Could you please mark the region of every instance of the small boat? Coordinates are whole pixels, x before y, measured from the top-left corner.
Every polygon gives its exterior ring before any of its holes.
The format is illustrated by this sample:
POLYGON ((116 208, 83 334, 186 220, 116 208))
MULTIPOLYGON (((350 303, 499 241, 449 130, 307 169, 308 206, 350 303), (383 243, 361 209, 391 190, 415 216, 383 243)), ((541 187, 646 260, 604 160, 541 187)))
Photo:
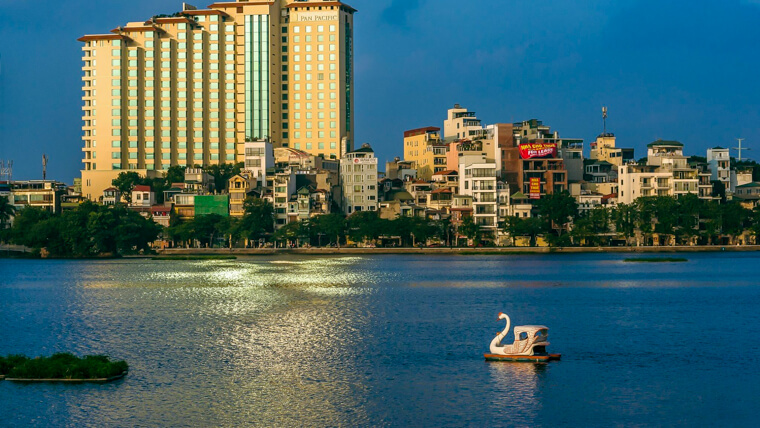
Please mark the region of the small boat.
POLYGON ((509 345, 502 345, 501 341, 508 335, 511 323, 510 319, 505 313, 499 313, 498 320, 506 320, 506 328, 501 332, 497 334, 490 344, 490 353, 484 355, 487 361, 541 362, 544 362, 561 359, 561 354, 549 354, 546 349, 549 344, 548 339, 548 327, 539 325, 514 326, 514 333, 515 339, 513 344, 509 345))

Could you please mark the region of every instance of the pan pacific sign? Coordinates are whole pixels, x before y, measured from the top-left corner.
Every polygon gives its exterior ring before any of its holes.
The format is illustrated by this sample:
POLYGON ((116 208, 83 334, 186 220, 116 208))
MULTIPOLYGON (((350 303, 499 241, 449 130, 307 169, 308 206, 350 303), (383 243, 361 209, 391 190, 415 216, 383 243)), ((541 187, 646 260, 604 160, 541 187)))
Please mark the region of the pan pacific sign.
POLYGON ((314 12, 310 13, 306 12, 304 13, 299 13, 296 18, 296 22, 315 22, 334 21, 338 21, 339 17, 338 13, 334 12, 314 12))

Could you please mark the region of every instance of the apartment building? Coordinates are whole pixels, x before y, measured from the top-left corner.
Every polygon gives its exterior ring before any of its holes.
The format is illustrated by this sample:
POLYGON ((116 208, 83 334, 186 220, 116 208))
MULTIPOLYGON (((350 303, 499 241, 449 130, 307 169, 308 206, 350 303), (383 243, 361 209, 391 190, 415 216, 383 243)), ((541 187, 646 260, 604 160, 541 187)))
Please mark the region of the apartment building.
POLYGON ((275 162, 274 157, 273 145, 268 140, 257 140, 255 141, 247 141, 244 145, 245 148, 244 169, 250 173, 255 182, 254 187, 262 187, 266 186, 267 170, 274 167, 275 162))
POLYGON ((678 197, 687 194, 695 194, 704 199, 712 199, 712 188, 707 170, 703 170, 697 166, 689 164, 689 158, 683 155, 683 144, 677 141, 662 140, 658 140, 648 144, 647 165, 658 167, 657 172, 669 172, 672 176, 672 187, 671 196, 678 197))
POLYGON ((706 158, 711 174, 711 181, 718 181, 722 182, 727 190, 730 190, 731 186, 731 162, 729 149, 720 147, 715 147, 707 150, 706 158))
POLYGON ((459 195, 472 196, 472 213, 475 223, 479 225, 486 234, 494 240, 496 236, 496 231, 498 224, 498 196, 497 187, 496 164, 492 162, 488 162, 484 157, 480 161, 474 162, 468 162, 463 160, 459 168, 460 173, 459 188, 459 195))
POLYGON ((45 210, 55 214, 61 211, 61 197, 67 193, 67 188, 66 184, 52 180, 23 180, 21 181, 11 181, 9 184, 10 191, 9 200, 16 210, 20 210, 26 207, 33 207, 45 210))
POLYGON ((257 188, 260 184, 259 180, 262 176, 257 176, 255 171, 244 171, 228 179, 228 191, 230 199, 230 216, 235 217, 241 217, 245 214, 244 205, 246 199, 253 190, 257 188))
POLYGON ((618 166, 630 162, 634 160, 634 149, 630 148, 620 148, 616 147, 616 136, 612 133, 603 133, 598 136, 595 141, 591 143, 590 159, 607 162, 613 165, 618 166))
POLYGON ((215 3, 203 11, 186 4, 181 12, 168 16, 158 16, 117 27, 105 34, 81 36, 83 60, 83 147, 82 192, 88 199, 100 194, 122 170, 132 170, 142 175, 157 176, 173 165, 207 165, 219 163, 245 162, 245 142, 268 138, 277 147, 290 147, 328 158, 338 158, 353 146, 354 121, 353 8, 338 1, 252 0, 215 3))
POLYGON ((273 182, 273 195, 272 193, 275 221, 275 227, 279 229, 288 223, 288 204, 292 197, 296 191, 296 178, 295 171, 288 169, 287 171, 279 172, 275 174, 273 182))
POLYGON ((618 203, 630 204, 639 197, 660 196, 674 196, 673 176, 672 171, 660 171, 659 166, 650 165, 627 164, 618 166, 618 203))
POLYGON ((428 180, 436 173, 447 169, 447 157, 448 145, 442 142, 440 134, 440 128, 432 127, 427 127, 410 130, 404 132, 404 160, 414 162, 414 167, 417 171, 417 177, 421 179, 428 180))
POLYGON ((369 144, 363 144, 361 148, 347 154, 340 161, 340 178, 343 196, 341 205, 344 213, 348 215, 360 211, 376 211, 378 206, 378 186, 378 159, 374 156, 374 152, 369 144))
POLYGON ((456 103, 453 108, 448 110, 447 117, 444 122, 444 138, 445 142, 449 142, 457 140, 474 139, 482 137, 484 130, 480 120, 476 117, 476 113, 472 112, 456 103))

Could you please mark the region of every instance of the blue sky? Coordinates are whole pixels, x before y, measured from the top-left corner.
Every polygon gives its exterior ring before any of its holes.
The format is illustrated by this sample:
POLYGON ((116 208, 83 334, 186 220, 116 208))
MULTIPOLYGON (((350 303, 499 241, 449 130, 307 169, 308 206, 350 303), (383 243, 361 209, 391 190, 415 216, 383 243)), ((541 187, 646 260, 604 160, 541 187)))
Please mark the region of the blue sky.
MULTIPOLYGON (((484 123, 511 122, 537 117, 564 136, 592 141, 601 131, 601 106, 609 107, 608 129, 617 134, 619 145, 634 148, 640 158, 646 144, 658 138, 682 140, 688 154, 701 154, 710 146, 735 146, 735 138, 742 137, 756 150, 747 154, 760 157, 760 97, 758 44, 760 40, 760 0, 667 0, 541 0, 355 0, 347 2, 359 10, 355 18, 356 142, 371 142, 382 162, 402 153, 402 131, 423 126, 441 126, 447 109, 457 102, 477 112, 484 123)), ((15 159, 14 178, 40 178, 42 152, 51 157, 47 176, 71 183, 81 167, 81 44, 75 40, 83 34, 106 32, 118 25, 181 9, 181 0, 77 1, 0 0, 0 159, 15 159)))

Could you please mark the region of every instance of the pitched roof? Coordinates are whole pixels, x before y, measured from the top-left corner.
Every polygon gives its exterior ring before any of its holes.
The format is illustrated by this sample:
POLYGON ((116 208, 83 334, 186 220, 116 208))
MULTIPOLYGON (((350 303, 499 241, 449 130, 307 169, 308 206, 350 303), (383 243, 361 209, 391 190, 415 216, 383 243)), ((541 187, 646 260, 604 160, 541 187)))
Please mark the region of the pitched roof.
POLYGON ((152 191, 150 187, 151 186, 142 185, 138 185, 134 187, 133 191, 148 192, 152 191))
POLYGON ((404 136, 405 138, 424 134, 430 132, 439 132, 441 128, 430 126, 426 127, 409 130, 404 132, 404 136))
POLYGON ((527 196, 523 193, 519 191, 511 195, 511 198, 514 199, 527 199, 527 196))
POLYGON ((434 176, 437 175, 449 175, 453 173, 453 174, 457 174, 459 173, 455 170, 443 170, 445 171, 440 171, 433 174, 434 176))
POLYGON ((737 186, 736 188, 745 188, 756 187, 760 187, 760 182, 751 182, 749 183, 737 186))

